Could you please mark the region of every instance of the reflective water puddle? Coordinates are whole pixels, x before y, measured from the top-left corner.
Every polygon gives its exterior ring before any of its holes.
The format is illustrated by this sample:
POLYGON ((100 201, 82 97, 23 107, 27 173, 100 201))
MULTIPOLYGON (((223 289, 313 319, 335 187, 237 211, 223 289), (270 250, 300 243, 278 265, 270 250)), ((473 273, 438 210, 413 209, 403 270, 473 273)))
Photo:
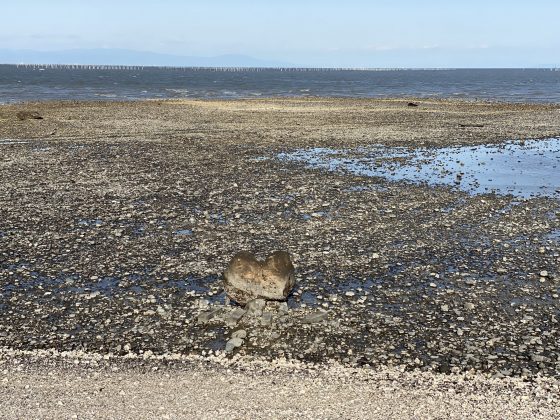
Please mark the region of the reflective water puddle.
POLYGON ((542 196, 547 197, 558 197, 560 193, 560 137, 544 140, 534 140, 510 142, 505 144, 439 148, 440 149, 421 148, 387 147, 378 145, 367 148, 345 149, 314 148, 279 154, 278 159, 301 162, 312 168, 320 168, 332 171, 339 171, 359 175, 382 177, 389 180, 419 183, 426 183, 430 185, 450 185, 473 194, 488 193, 493 192, 504 195, 511 194, 518 197, 527 198, 542 196))

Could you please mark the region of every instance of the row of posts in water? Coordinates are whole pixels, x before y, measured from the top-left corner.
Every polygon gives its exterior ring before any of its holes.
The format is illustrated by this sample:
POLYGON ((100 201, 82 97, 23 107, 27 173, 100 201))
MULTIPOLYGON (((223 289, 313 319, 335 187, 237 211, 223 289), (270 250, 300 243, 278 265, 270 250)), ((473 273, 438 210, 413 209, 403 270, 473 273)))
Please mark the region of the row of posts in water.
POLYGON ((263 67, 199 67, 191 66, 187 67, 171 66, 147 66, 125 65, 94 65, 72 64, 16 64, 16 68, 21 68, 41 71, 49 69, 72 70, 113 70, 136 71, 141 71, 147 69, 180 70, 188 71, 199 70, 221 72, 243 72, 248 71, 257 72, 266 71, 295 72, 337 71, 371 71, 404 70, 398 68, 392 69, 384 68, 380 69, 370 68, 307 68, 295 67, 291 68, 263 67))
MULTIPOLYGON (((416 70, 454 70, 450 68, 416 68, 412 69, 402 68, 328 68, 322 67, 316 68, 294 67, 219 67, 187 66, 149 66, 127 65, 95 65, 73 64, 16 64, 15 67, 41 71, 49 69, 74 70, 112 70, 139 71, 149 69, 168 70, 197 71, 232 72, 244 72, 249 71, 256 72, 269 71, 292 72, 314 72, 321 71, 325 72, 334 71, 393 71, 416 70)), ((547 69, 551 71, 560 71, 560 67, 547 69)))

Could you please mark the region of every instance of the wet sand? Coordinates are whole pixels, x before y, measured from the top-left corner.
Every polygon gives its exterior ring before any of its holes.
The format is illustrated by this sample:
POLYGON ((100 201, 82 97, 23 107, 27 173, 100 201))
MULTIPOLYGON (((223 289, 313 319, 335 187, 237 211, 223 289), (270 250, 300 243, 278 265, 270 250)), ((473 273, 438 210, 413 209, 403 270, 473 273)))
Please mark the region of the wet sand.
POLYGON ((560 378, 559 242, 554 235, 560 228, 558 199, 544 197, 528 200, 491 194, 473 195, 447 187, 432 187, 315 169, 274 157, 304 147, 350 148, 373 145, 428 147, 498 143, 509 140, 560 136, 560 106, 418 101, 419 107, 408 107, 404 100, 280 99, 235 101, 156 101, 121 103, 49 103, 0 106, 0 346, 20 351, 43 349, 140 357, 141 364, 159 356, 244 357, 339 363, 347 369, 402 369, 452 380, 438 375, 466 373, 504 378, 560 378), (232 322, 232 307, 225 305, 219 276, 233 254, 243 248, 263 257, 277 248, 291 251, 297 268, 297 288, 288 301, 289 311, 273 304, 266 309, 268 316, 247 316, 232 322), (225 342, 240 328, 248 334, 242 346, 225 356, 225 342), (38 111, 45 119, 19 121, 15 115, 20 110, 38 111), (318 323, 306 322, 319 310, 327 311, 318 323))

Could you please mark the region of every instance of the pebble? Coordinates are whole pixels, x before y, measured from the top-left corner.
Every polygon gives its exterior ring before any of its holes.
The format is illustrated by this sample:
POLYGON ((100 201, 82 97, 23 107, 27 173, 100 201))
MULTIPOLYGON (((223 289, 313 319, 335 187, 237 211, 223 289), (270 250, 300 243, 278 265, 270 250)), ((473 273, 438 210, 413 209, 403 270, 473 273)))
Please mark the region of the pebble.
POLYGON ((286 314, 290 311, 289 310, 287 302, 280 302, 278 306, 278 312, 282 314, 286 314))
POLYGON ((267 326, 272 324, 272 313, 268 312, 264 312, 262 315, 261 319, 261 323, 263 326, 267 326))
POLYGON ((247 337, 247 331, 243 329, 241 329, 232 333, 232 338, 239 338, 243 340, 244 339, 247 337))
POLYGON ((309 324, 321 322, 327 319, 328 315, 328 312, 319 310, 319 311, 314 312, 307 315, 301 321, 305 324, 309 324))
POLYGON ((235 326, 246 313, 247 312, 243 309, 241 308, 237 308, 228 314, 225 320, 226 324, 231 327, 231 326, 235 326))
POLYGON ((214 312, 212 311, 205 311, 198 315, 197 322, 199 324, 205 324, 209 322, 214 316, 214 312))
POLYGON ((227 341, 225 348, 226 353, 230 353, 236 348, 240 347, 243 343, 243 339, 242 339, 238 337, 234 337, 227 341))
POLYGON ((259 316, 262 314, 264 307, 265 309, 266 301, 263 299, 258 298, 260 299, 254 299, 248 302, 245 307, 246 310, 248 315, 252 315, 259 316))

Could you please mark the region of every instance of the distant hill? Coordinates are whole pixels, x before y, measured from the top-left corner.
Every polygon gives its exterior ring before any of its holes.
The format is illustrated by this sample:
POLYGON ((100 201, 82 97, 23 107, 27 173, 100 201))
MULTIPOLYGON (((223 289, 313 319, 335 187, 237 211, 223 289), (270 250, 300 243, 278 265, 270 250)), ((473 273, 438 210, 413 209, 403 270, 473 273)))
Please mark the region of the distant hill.
POLYGON ((16 50, 0 49, 0 63, 5 64, 80 64, 158 66, 213 67, 289 67, 294 65, 290 63, 264 60, 242 55, 223 55, 211 57, 184 56, 123 49, 80 49, 57 51, 16 50))

